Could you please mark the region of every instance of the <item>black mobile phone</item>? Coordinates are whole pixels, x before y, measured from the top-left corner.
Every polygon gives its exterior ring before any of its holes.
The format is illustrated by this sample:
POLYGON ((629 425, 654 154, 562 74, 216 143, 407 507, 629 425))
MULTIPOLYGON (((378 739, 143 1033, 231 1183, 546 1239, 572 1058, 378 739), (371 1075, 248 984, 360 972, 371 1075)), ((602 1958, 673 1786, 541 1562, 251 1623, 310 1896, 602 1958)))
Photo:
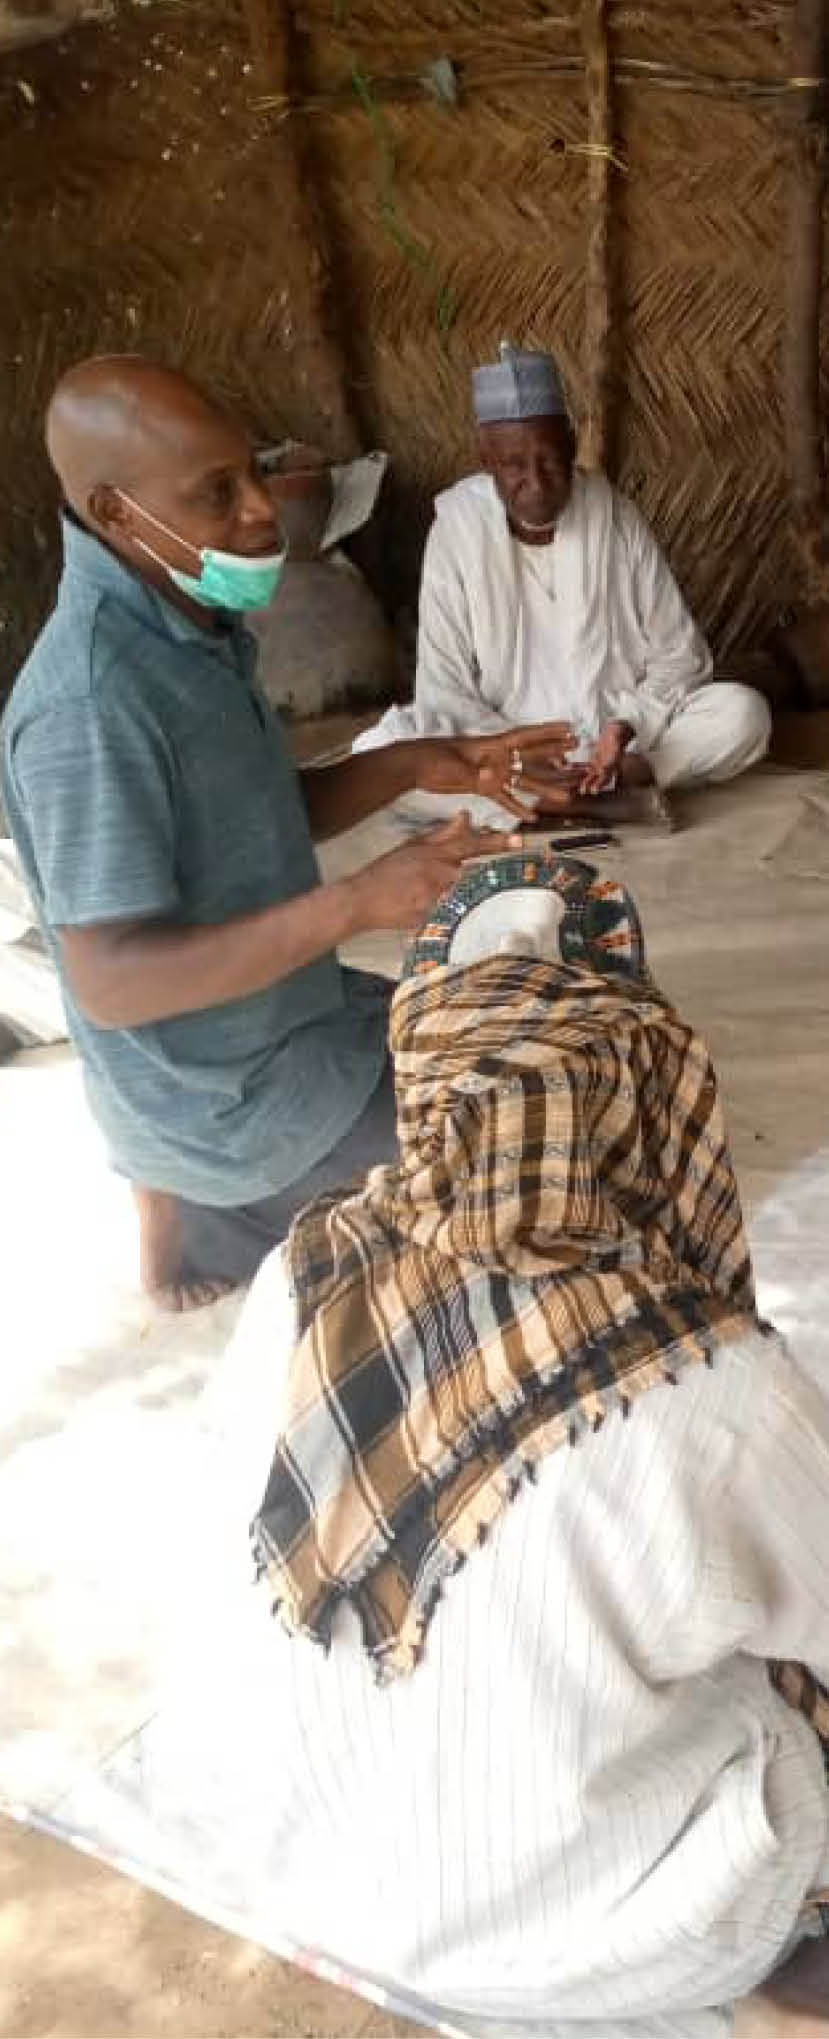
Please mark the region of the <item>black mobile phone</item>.
POLYGON ((578 848, 596 847, 613 845, 618 846, 619 838, 612 833, 601 831, 592 831, 581 833, 574 832, 559 836, 550 836, 545 844, 548 849, 563 853, 578 848))

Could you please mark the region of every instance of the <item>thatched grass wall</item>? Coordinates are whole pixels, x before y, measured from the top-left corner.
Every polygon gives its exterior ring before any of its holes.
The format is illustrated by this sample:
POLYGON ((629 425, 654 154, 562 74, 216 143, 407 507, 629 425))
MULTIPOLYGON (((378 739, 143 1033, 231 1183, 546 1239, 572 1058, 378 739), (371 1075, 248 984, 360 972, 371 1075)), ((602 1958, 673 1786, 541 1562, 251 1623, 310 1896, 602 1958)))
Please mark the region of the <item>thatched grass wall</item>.
MULTIPOLYGON (((578 409, 585 401, 585 258, 601 182, 586 102, 582 5, 520 0, 298 0, 289 49, 268 50, 279 0, 124 0, 113 21, 0 60, 0 657, 7 682, 45 611, 54 575, 54 496, 39 445, 39 415, 61 367, 85 352, 135 348, 179 361, 243 407, 260 428, 386 444, 397 473, 383 558, 392 602, 411 587, 430 494, 474 459, 466 405, 466 370, 505 335, 558 350, 578 409), (309 270, 308 195, 314 202, 309 270), (342 367, 341 402, 330 392, 342 367)), ((781 420, 780 347, 788 276, 784 239, 790 154, 793 0, 660 0, 607 8, 613 159, 601 158, 607 188, 611 318, 607 434, 612 469, 648 512, 726 666, 753 653, 796 581, 781 420)))

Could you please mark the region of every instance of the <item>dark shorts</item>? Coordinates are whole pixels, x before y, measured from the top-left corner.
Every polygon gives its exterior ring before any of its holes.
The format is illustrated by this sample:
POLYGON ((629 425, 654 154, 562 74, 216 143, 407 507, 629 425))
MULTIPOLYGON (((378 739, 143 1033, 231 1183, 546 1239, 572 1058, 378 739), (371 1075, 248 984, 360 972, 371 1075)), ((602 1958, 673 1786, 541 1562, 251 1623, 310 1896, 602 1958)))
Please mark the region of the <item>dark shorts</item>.
POLYGON ((297 1211, 325 1191, 344 1187, 377 1163, 394 1161, 398 1154, 392 1061, 389 1057, 378 1086, 355 1125, 336 1147, 297 1182, 269 1198, 243 1206, 230 1208, 204 1206, 180 1199, 185 1274, 192 1279, 224 1279, 240 1283, 249 1281, 270 1250, 284 1238, 297 1211))

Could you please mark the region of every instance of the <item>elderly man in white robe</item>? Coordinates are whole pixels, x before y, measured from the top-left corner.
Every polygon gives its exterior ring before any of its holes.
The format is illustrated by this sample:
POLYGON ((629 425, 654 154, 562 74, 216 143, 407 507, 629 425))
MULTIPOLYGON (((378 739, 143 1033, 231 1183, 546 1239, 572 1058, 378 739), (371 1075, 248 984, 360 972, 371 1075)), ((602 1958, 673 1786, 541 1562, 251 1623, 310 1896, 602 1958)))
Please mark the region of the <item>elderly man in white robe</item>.
MULTIPOLYGON (((655 782, 662 789, 733 778, 763 757, 770 737, 770 711, 761 696, 743 685, 713 682, 712 656, 642 515, 602 474, 583 474, 575 468, 575 437, 559 372, 553 357, 502 346, 500 360, 475 371, 472 384, 483 470, 439 495, 423 565, 415 697, 411 708, 393 709, 357 743, 360 749, 401 737, 482 733, 554 718, 570 723, 575 735, 569 763, 539 802, 545 809, 582 811, 589 798, 655 782)), ((514 761, 517 792, 524 764, 517 746, 514 761)))

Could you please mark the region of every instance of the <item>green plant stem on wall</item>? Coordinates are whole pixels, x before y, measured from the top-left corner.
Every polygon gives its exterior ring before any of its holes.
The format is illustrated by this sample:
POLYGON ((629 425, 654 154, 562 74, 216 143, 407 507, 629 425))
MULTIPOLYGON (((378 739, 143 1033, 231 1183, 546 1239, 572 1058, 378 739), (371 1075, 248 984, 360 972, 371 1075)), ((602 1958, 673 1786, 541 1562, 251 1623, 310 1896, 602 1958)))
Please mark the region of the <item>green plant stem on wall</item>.
POLYGON ((379 217, 385 229, 411 265, 437 281, 436 302, 436 320, 440 333, 448 333, 457 313, 457 298, 447 281, 438 277, 433 251, 410 230, 400 215, 396 190, 397 164, 394 142, 384 113, 373 92, 370 81, 356 62, 350 74, 355 95, 371 123, 376 140, 380 165, 379 217))

